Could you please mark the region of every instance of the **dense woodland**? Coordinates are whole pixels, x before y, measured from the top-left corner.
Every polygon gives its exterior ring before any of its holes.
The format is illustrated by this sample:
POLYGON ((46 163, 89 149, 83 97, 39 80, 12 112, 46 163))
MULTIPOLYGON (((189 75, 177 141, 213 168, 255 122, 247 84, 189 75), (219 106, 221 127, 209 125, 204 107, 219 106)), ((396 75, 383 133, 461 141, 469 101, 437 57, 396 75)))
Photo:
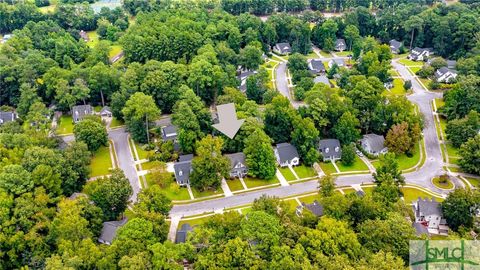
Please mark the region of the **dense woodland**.
MULTIPOLYGON (((406 47, 432 47, 439 56, 458 60, 459 81, 445 93, 445 106, 441 111, 448 117, 447 136, 461 151, 461 166, 465 171, 480 174, 478 163, 480 143, 480 35, 479 6, 468 2, 447 6, 426 1, 237 1, 205 2, 201 4, 126 0, 122 8, 95 13, 86 2, 62 1, 52 13, 42 14, 34 4, 0 2, 0 33, 13 32, 13 37, 0 47, 0 104, 3 110, 16 110, 21 120, 0 126, 0 269, 182 269, 182 259, 186 259, 197 269, 240 268, 269 269, 404 269, 408 256, 408 240, 417 238, 406 217, 411 209, 400 200, 400 187, 404 182, 392 153, 382 159, 382 165, 374 176, 378 186, 372 194, 364 197, 334 193, 334 178, 322 178, 320 194, 327 215, 320 220, 306 213, 300 219, 291 207, 275 198, 260 198, 247 217, 234 212, 216 216, 197 228, 187 243, 176 245, 166 240, 168 224, 165 219, 172 205, 157 184, 142 190, 126 225, 120 229, 112 246, 96 244, 103 221, 121 219, 133 191, 122 171, 114 170, 111 177, 86 183, 91 153, 107 143, 105 127, 93 116, 75 127, 77 142, 67 145, 48 133, 53 108, 66 113, 76 104, 110 104, 115 117, 123 119, 134 141, 146 143, 150 135, 145 128, 163 113, 172 113, 172 121, 178 128, 181 153, 195 153, 191 183, 200 190, 218 187, 229 166, 222 153, 245 152, 251 175, 263 179, 273 178, 276 162, 270 147, 273 143, 290 142, 296 146, 303 162, 309 166, 320 158, 316 148, 318 138, 337 138, 348 148, 366 132, 385 134, 395 154, 411 154, 420 138, 423 121, 406 97, 384 96, 384 83, 391 81, 389 47, 382 44, 392 39, 402 40, 406 47), (306 67, 306 54, 310 53, 312 43, 326 51, 333 50, 335 38, 345 38, 354 55, 352 69, 335 68, 329 76, 337 75, 337 89, 314 83, 306 67), (268 85, 268 73, 260 67, 263 53, 270 54, 270 47, 278 42, 290 42, 294 53, 290 56, 288 66, 296 86, 295 97, 309 105, 298 109, 268 85), (234 140, 213 133, 210 106, 235 102, 239 118, 247 119, 234 140), (248 79, 246 94, 238 92, 237 66, 260 71, 248 79), (108 54, 111 42, 120 42, 125 55, 122 61, 111 64, 108 54), (92 49, 80 37, 80 31, 96 30, 102 40, 92 49), (325 19, 319 11, 346 11, 341 17, 325 19), (254 15, 272 14, 265 22, 254 15), (278 12, 307 10, 293 15, 278 12), (88 195, 69 197, 78 191, 88 195), (136 23, 128 22, 133 14, 136 23)), ((478 192, 458 190, 448 197, 443 210, 452 229, 451 237, 471 238, 469 231, 474 225, 474 207, 480 200, 478 192)), ((164 161, 174 159, 172 146, 165 146, 157 159, 164 161)), ((38 5, 46 5, 45 1, 36 1, 38 5)))

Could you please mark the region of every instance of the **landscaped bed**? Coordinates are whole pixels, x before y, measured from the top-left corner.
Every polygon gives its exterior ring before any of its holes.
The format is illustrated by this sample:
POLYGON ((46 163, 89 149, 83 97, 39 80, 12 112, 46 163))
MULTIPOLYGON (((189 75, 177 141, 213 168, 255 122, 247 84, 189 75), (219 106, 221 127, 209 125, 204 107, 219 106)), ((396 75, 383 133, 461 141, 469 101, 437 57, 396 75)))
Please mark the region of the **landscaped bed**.
POLYGON ((437 187, 443 189, 453 189, 454 187, 454 185, 452 181, 445 175, 441 176, 432 178, 432 183, 437 187))
POLYGON ((74 126, 72 116, 68 115, 62 115, 59 120, 58 125, 57 123, 57 128, 56 130, 57 134, 61 135, 72 134, 74 126))
POLYGON ((90 168, 90 177, 96 177, 110 174, 110 169, 112 166, 112 164, 110 156, 109 147, 107 146, 101 146, 95 153, 91 161, 90 168))
POLYGON ((243 190, 244 188, 241 182, 238 178, 233 178, 235 179, 227 179, 226 181, 231 191, 234 191, 243 190))
POLYGON ((300 179, 313 177, 317 176, 317 174, 315 170, 311 167, 303 165, 299 165, 301 166, 297 166, 293 167, 293 168, 297 175, 300 179))
POLYGON ((344 165, 341 161, 337 162, 336 164, 339 169, 341 172, 360 171, 367 171, 369 170, 367 165, 357 156, 355 156, 355 159, 353 164, 349 166, 344 165))
POLYGON ((272 179, 268 180, 261 179, 250 177, 248 177, 244 178, 244 181, 247 187, 250 188, 260 187, 263 186, 275 184, 280 184, 275 175, 272 179))
POLYGON ((296 178, 294 174, 292 172, 289 167, 285 167, 283 168, 279 168, 279 170, 284 177, 287 181, 291 181, 296 180, 296 178))

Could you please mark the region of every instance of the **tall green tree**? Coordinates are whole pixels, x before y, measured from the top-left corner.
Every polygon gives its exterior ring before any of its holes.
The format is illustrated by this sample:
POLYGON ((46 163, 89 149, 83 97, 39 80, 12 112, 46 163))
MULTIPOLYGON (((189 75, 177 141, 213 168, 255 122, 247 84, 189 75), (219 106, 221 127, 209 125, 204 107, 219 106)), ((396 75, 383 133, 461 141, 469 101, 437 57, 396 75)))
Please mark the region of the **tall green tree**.
POLYGON ((263 179, 271 179, 275 175, 276 169, 276 161, 271 144, 271 139, 267 136, 263 130, 256 130, 248 136, 245 140, 245 148, 243 151, 246 156, 246 163, 249 169, 249 175, 263 179))
POLYGON ((449 193, 446 199, 442 203, 442 212, 447 221, 450 228, 457 232, 460 227, 467 229, 472 228, 475 218, 476 212, 479 208, 480 199, 480 195, 478 191, 474 190, 466 189, 455 189, 453 192, 449 193))
POLYGON ((89 151, 94 152, 102 146, 107 146, 108 142, 108 136, 106 128, 101 122, 90 119, 85 119, 77 123, 74 127, 74 133, 76 141, 82 141, 87 144, 89 151))
POLYGON ((134 140, 140 142, 149 142, 149 134, 148 129, 152 126, 151 123, 159 117, 161 112, 157 107, 152 97, 144 94, 144 93, 139 92, 132 95, 126 103, 124 108, 122 110, 127 127, 131 134, 134 140))
POLYGON ((297 117, 295 121, 293 121, 294 125, 294 128, 291 135, 292 139, 292 144, 295 145, 303 161, 308 167, 318 160, 319 156, 317 149, 317 145, 319 134, 319 132, 316 128, 312 119, 308 118, 303 118, 297 117))

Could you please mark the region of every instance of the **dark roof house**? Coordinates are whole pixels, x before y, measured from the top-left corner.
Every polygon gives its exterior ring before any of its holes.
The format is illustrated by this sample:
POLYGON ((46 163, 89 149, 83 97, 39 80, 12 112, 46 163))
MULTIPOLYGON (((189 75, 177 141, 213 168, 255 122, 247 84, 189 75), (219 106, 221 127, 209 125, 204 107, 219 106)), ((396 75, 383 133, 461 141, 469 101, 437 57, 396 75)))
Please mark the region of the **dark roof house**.
POLYGON ((185 243, 187 239, 188 235, 193 229, 188 223, 184 223, 186 224, 182 224, 181 228, 177 231, 175 241, 175 243, 185 243))
POLYGON ((308 66, 311 73, 315 74, 322 73, 326 71, 325 67, 323 63, 320 59, 310 59, 308 62, 308 66))
POLYGON ((275 52, 283 55, 291 53, 292 51, 291 47, 289 43, 277 43, 274 47, 273 49, 275 52))
POLYGON ((234 178, 235 177, 243 178, 247 173, 248 172, 248 168, 246 164, 246 158, 244 153, 240 152, 237 153, 224 155, 230 160, 231 168, 230 173, 230 177, 234 178))
POLYGON ((302 213, 305 208, 315 215, 315 216, 319 217, 323 216, 324 210, 323 206, 316 200, 313 203, 309 204, 302 203, 302 205, 298 206, 296 209, 296 214, 300 217, 302 213))
POLYGON ((368 153, 376 156, 387 152, 387 148, 385 147, 384 142, 385 141, 384 136, 371 133, 372 134, 368 134, 364 135, 362 139, 360 140, 362 148, 368 153))
POLYGON ((5 123, 15 121, 17 118, 17 114, 15 112, 5 111, 0 111, 0 125, 5 123))
POLYGON ((278 164, 282 167, 291 166, 295 166, 299 165, 299 155, 297 149, 292 145, 288 143, 281 143, 276 145, 275 154, 278 164))
POLYGON ((99 242, 104 244, 111 245, 113 241, 116 236, 117 230, 124 225, 127 221, 127 219, 123 219, 119 221, 112 221, 104 222, 101 234, 98 239, 99 242))
POLYGON ((182 186, 189 185, 189 176, 192 170, 192 164, 193 154, 189 154, 187 155, 183 155, 179 157, 179 161, 174 163, 174 166, 175 178, 178 184, 182 186))
POLYGON ((253 75, 257 73, 257 71, 252 71, 246 70, 248 71, 241 71, 239 75, 237 75, 237 78, 240 82, 239 90, 242 92, 246 92, 247 89, 246 82, 249 76, 253 75))
POLYGON ((313 81, 315 82, 313 83, 322 83, 328 86, 331 86, 330 82, 327 76, 325 75, 319 75, 321 76, 316 76, 313 81))
POLYGON ((346 50, 346 44, 344 39, 337 39, 335 45, 335 51, 342 51, 346 50))
POLYGON ((440 67, 435 73, 436 80, 439 82, 446 83, 450 83, 454 81, 458 75, 456 71, 452 70, 447 67, 440 67))
POLYGON ((110 107, 108 106, 103 106, 100 111, 99 113, 101 115, 99 116, 110 117, 112 116, 112 111, 110 107))
POLYGON ((76 123, 82 120, 85 116, 89 115, 93 115, 94 111, 92 106, 90 105, 77 105, 72 108, 72 114, 73 122, 76 123))
POLYGON ((162 139, 164 142, 172 140, 173 141, 175 141, 177 137, 177 130, 176 126, 172 125, 168 125, 161 128, 162 139))
POLYGON ((447 63, 447 67, 450 69, 455 69, 456 67, 456 63, 458 63, 454 60, 448 60, 446 61, 447 63))
POLYGON ((331 161, 333 162, 337 160, 341 159, 341 153, 342 155, 341 146, 339 140, 335 139, 324 139, 319 141, 319 145, 318 149, 321 154, 323 158, 323 161, 331 161))
POLYGON ((389 45, 392 53, 398 54, 400 52, 400 48, 403 46, 402 42, 398 41, 394 39, 393 39, 389 41, 389 45))

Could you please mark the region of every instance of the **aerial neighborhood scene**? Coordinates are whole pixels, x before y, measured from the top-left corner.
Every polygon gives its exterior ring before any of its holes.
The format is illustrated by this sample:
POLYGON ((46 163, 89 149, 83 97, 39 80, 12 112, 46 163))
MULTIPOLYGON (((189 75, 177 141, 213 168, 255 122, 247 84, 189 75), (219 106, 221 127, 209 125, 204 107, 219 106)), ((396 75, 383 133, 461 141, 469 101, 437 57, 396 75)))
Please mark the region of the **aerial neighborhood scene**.
MULTIPOLYGON (((428 269, 428 255, 425 268, 414 268, 412 243, 453 242, 476 243, 480 230, 480 10, 479 0, 392 0, 388 1, 338 0, 191 0, 151 1, 129 0, 0 0, 0 269, 365 269, 428 269)), ((475 258, 467 260, 471 265, 480 266, 480 247, 475 258)))

